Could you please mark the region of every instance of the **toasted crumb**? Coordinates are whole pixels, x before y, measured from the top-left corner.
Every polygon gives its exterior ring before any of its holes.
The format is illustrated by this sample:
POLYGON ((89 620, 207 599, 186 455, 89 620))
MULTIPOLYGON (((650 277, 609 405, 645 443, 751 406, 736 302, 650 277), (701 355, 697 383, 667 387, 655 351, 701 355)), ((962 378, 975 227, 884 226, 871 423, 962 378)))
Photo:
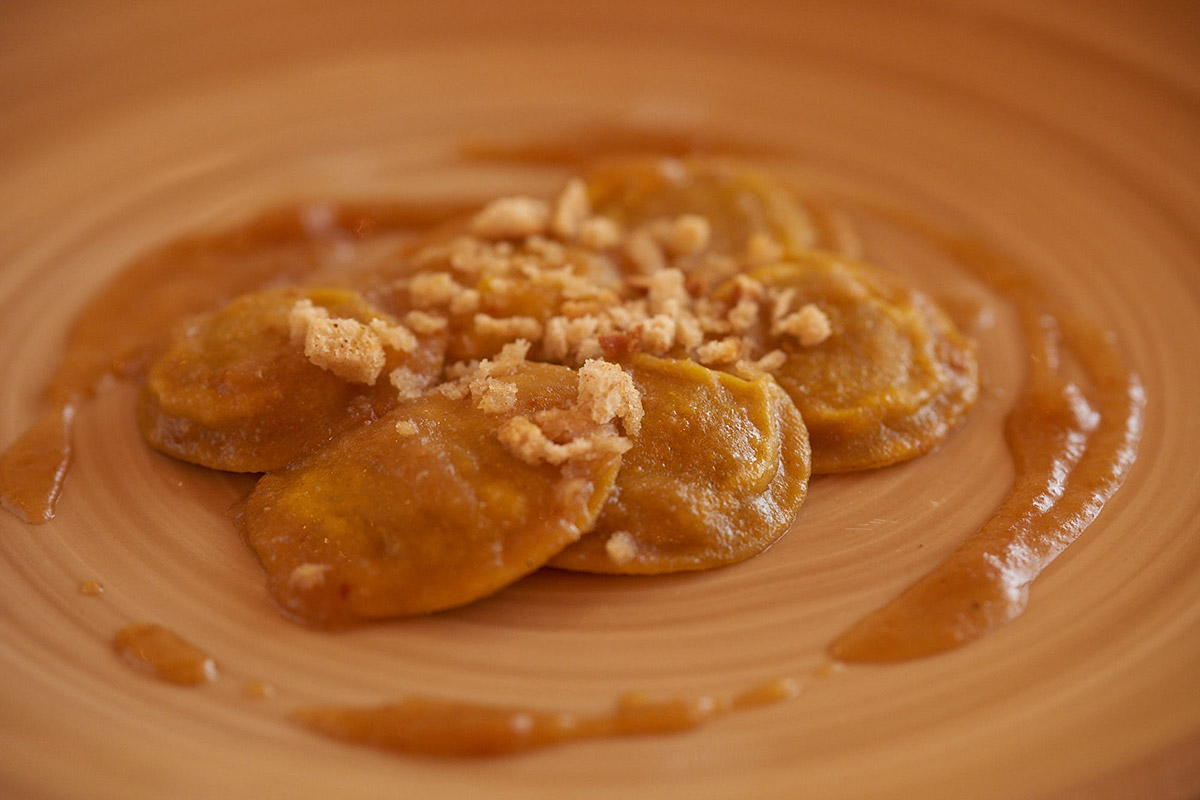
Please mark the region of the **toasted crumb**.
POLYGON ((579 240, 581 244, 590 249, 597 250, 605 250, 616 247, 621 241, 622 236, 620 227, 615 221, 606 217, 592 217, 582 223, 579 233, 579 240))
POLYGON ((616 565, 623 565, 629 563, 636 555, 637 550, 636 541, 632 535, 625 531, 616 531, 609 536, 605 544, 605 549, 608 556, 616 565))
POLYGON ((389 381, 397 391, 400 400, 409 400, 420 396, 431 382, 429 378, 414 372, 406 367, 398 367, 389 372, 389 381))
POLYGON ((386 361, 383 345, 375 332, 353 319, 334 319, 317 317, 309 322, 304 341, 304 354, 310 362, 348 381, 374 385, 386 361))
POLYGON ((550 439, 533 421, 523 416, 516 416, 502 424, 497 432, 498 438, 514 456, 529 464, 544 463, 559 465, 570 460, 605 454, 626 452, 631 445, 626 439, 616 436, 600 434, 593 436, 576 438, 564 444, 559 444, 550 439))
POLYGON ((803 347, 810 347, 822 343, 832 335, 832 327, 828 316, 814 304, 810 303, 801 307, 798 311, 780 319, 772 327, 772 333, 777 336, 785 334, 796 338, 803 347))
POLYGON ((301 344, 305 340, 311 321, 328 318, 328 311, 324 308, 315 306, 310 299, 305 298, 297 300, 289 312, 288 319, 290 340, 293 345, 301 344))
POLYGON ((508 197, 492 201, 472 219, 470 225, 472 233, 486 239, 499 239, 520 238, 545 232, 549 221, 550 209, 545 201, 528 197, 508 197))
POLYGON ((568 354, 567 332, 568 320, 565 316, 555 316, 547 320, 544 327, 544 333, 542 341, 542 346, 545 356, 552 361, 564 361, 568 354))
POLYGON ((683 314, 676 319, 677 327, 676 336, 677 344, 690 351, 699 346, 705 338, 703 329, 696 317, 690 314, 683 314))
POLYGON ((747 380, 754 380, 766 374, 775 374, 786 362, 786 354, 781 350, 776 349, 757 360, 740 359, 733 366, 732 370, 737 376, 747 380))
POLYGON ((674 317, 678 317, 691 300, 686 288, 686 277, 679 269, 663 269, 648 278, 645 285, 648 291, 647 298, 650 315, 665 314, 674 317))
POLYGON ((450 274, 444 272, 421 273, 413 277, 408 284, 410 298, 412 303, 421 308, 446 307, 464 289, 453 278, 450 274))
POLYGON ((658 243, 648 230, 636 230, 626 239, 625 246, 626 252, 634 267, 643 274, 653 274, 665 268, 666 264, 666 259, 658 243))
POLYGON ((563 189, 556 202, 551 225, 554 233, 565 240, 573 240, 578 237, 584 224, 592 212, 585 182, 578 178, 571 178, 563 189))
POLYGON ((708 246, 711 236, 711 229, 709 221, 703 216, 691 214, 685 214, 677 218, 671 225, 665 238, 665 244, 668 250, 674 255, 693 255, 703 250, 708 246))
POLYGON ((766 295, 766 287, 758 280, 745 275, 739 275, 734 278, 734 282, 738 295, 739 299, 749 299, 755 301, 762 301, 766 295))
POLYGON ((774 299, 771 318, 772 325, 776 324, 781 320, 788 315, 797 292, 796 287, 789 287, 780 292, 774 299))
POLYGON ((401 436, 406 438, 415 435, 418 431, 416 424, 411 420, 407 419, 403 419, 395 422, 395 431, 401 436))
POLYGON ((732 330, 739 333, 743 333, 751 328, 759 320, 760 305, 750 298, 743 298, 727 313, 727 320, 732 330))
POLYGON ((542 323, 533 317, 519 316, 498 318, 482 313, 475 313, 474 318, 474 326, 476 333, 485 336, 493 336, 501 338, 520 338, 532 341, 538 341, 542 336, 542 323))
POLYGON ((744 342, 738 337, 728 337, 724 339, 707 342, 696 349, 696 357, 703 364, 707 366, 719 364, 730 364, 739 360, 742 355, 744 342))
POLYGON ((420 335, 432 335, 447 329, 448 320, 444 317, 415 310, 409 312, 405 317, 405 323, 409 329, 420 335))
POLYGON ((384 347, 403 353, 411 353, 416 349, 418 342, 413 333, 402 325, 390 325, 382 319, 372 319, 369 325, 370 329, 375 333, 384 347))
POLYGON ((664 355, 674 347, 676 339, 678 324, 675 318, 664 314, 659 314, 643 321, 635 331, 639 335, 642 347, 646 351, 655 355, 664 355))
POLYGON ((776 262, 783 258, 784 250, 782 245, 769 235, 762 232, 756 232, 749 239, 746 246, 746 257, 750 265, 757 266, 776 262))
POLYGON ((488 414, 505 413, 513 410, 516 406, 517 392, 517 385, 509 381, 504 381, 489 377, 483 379, 477 391, 475 384, 471 385, 472 396, 477 398, 476 407, 488 414))
POLYGON ((515 341, 505 344, 500 351, 490 362, 495 365, 507 369, 515 367, 527 360, 531 345, 528 340, 520 338, 515 341))
POLYGON ((305 563, 294 568, 288 577, 288 584, 302 590, 312 589, 324 583, 326 573, 332 569, 331 564, 305 563))
POLYGON ((580 368, 578 381, 578 403, 590 416, 594 422, 601 424, 620 418, 626 433, 633 436, 639 433, 644 413, 640 394, 630 375, 617 364, 591 358, 580 368))
POLYGON ((461 400, 466 398, 470 392, 468 384, 458 381, 448 381, 437 386, 435 390, 440 394, 450 400, 461 400))
POLYGON ((758 368, 766 372, 775 372, 783 366, 786 362, 786 355, 783 350, 776 349, 765 355, 756 361, 755 364, 758 368))
POLYGON ((452 314, 459 315, 467 315, 475 313, 478 309, 481 303, 481 297, 479 291, 472 289, 464 289, 454 296, 449 305, 449 310, 452 314))

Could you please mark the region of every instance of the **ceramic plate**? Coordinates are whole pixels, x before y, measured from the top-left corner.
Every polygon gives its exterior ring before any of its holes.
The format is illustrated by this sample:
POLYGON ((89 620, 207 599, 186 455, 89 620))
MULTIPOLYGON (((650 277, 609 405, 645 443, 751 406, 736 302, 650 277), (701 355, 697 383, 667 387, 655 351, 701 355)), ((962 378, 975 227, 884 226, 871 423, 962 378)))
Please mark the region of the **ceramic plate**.
POLYGON ((747 564, 702 574, 648 579, 601 578, 546 571, 465 609, 328 635, 286 622, 267 601, 260 569, 227 520, 244 484, 166 459, 143 447, 131 419, 132 386, 115 382, 78 413, 75 463, 55 520, 37 528, 0 515, 0 793, 8 797, 807 797, 1190 797, 1200 793, 1200 455, 1200 222, 1200 14, 1192 4, 952 2, 556 3, 167 3, 144 5, 8 3, 0 18, 0 446, 32 424, 73 315, 132 256, 187 232, 230 225, 276 203, 325 198, 452 198, 553 190, 566 173, 547 166, 462 161, 460 143, 562 139, 591 124, 693 130, 766 146, 761 159, 842 215, 869 260, 904 274, 947 303, 980 341, 984 391, 970 419, 930 456, 870 474, 818 478, 791 533, 747 564), (1003 253, 1044 282, 1062 308, 1109 332, 1147 387, 1147 422, 1137 465, 1097 521, 1033 586, 1026 614, 978 643, 920 661, 829 670, 826 647, 837 634, 935 565, 991 513, 1013 478, 1001 426, 1024 375, 1024 345, 1012 306, 899 221, 898 213, 1003 253), (735 714, 681 735, 587 741, 506 758, 460 761, 399 756, 324 739, 290 722, 288 712, 307 703, 384 703, 408 694, 596 712, 630 689, 661 697, 730 693, 785 675, 805 684, 796 700, 735 714), (214 654, 221 680, 185 690, 136 675, 111 653, 113 632, 131 621, 160 621, 214 654), (276 688, 267 698, 246 690, 260 680, 276 688), (95 579, 105 590, 93 598, 77 588, 95 579))

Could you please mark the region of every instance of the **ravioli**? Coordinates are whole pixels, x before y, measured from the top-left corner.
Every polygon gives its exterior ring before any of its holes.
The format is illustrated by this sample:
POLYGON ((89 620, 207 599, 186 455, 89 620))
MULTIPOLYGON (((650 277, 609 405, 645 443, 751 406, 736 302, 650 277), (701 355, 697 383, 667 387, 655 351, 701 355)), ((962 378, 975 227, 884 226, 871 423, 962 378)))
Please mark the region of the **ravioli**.
MULTIPOLYGON (((978 391, 978 369, 973 345, 926 296, 871 267, 812 250, 789 261, 751 271, 744 277, 764 288, 759 301, 763 308, 746 335, 756 356, 781 351, 787 359, 772 373, 800 410, 809 431, 815 473, 845 472, 885 466, 923 454, 944 438, 974 404, 978 391), (805 345, 783 331, 789 316, 809 305, 819 308, 828 321, 831 334, 820 343, 805 345)), ((731 301, 739 290, 732 283, 720 288, 715 297, 731 301)))
POLYGON ((787 531, 806 495, 810 469, 807 433, 799 412, 774 380, 764 374, 751 382, 686 361, 638 355, 626 363, 641 394, 644 412, 643 429, 623 461, 614 492, 601 513, 593 531, 550 561, 552 566, 589 572, 647 574, 706 569, 739 562, 760 553, 787 531))
POLYGON ((296 304, 306 301, 332 319, 354 320, 356 324, 381 323, 391 328, 398 321, 369 305, 355 292, 343 289, 283 288, 241 296, 217 312, 190 323, 150 366, 137 406, 137 423, 147 443, 178 459, 225 471, 260 472, 279 469, 344 432, 381 416, 397 403, 397 389, 388 381, 390 372, 400 367, 430 383, 441 374, 445 334, 416 337, 411 353, 381 346, 378 375, 369 383, 349 379, 314 363, 305 353, 305 341, 293 336, 290 315, 296 304))
POLYGON ((289 470, 263 476, 237 516, 244 536, 266 569, 268 590, 279 608, 289 616, 315 626, 338 626, 361 620, 431 612, 466 604, 488 595, 535 570, 591 528, 614 483, 625 445, 611 424, 599 424, 572 411, 578 400, 579 372, 563 366, 524 362, 494 371, 466 395, 436 391, 402 403, 376 422, 358 428, 289 470), (578 451, 560 460, 541 460, 518 446, 523 440, 505 436, 517 419, 532 425, 539 419, 552 419, 556 426, 544 444, 578 451), (486 400, 493 393, 508 395, 512 405, 486 400), (571 441, 594 445, 572 448, 571 441))

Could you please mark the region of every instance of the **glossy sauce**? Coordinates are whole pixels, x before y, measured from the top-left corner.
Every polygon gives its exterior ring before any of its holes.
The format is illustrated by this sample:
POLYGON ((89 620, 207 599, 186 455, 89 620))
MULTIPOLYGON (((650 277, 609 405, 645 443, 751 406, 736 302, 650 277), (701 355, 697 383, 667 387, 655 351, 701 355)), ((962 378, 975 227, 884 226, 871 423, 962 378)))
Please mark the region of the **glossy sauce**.
POLYGON ((412 697, 395 704, 374 708, 327 707, 302 709, 294 714, 296 720, 330 737, 404 753, 448 757, 494 756, 544 747, 582 739, 652 735, 692 730, 717 717, 738 710, 764 706, 791 699, 800 692, 799 684, 790 679, 775 679, 727 699, 705 696, 657 701, 636 693, 620 696, 609 711, 594 714, 544 711, 412 697))
POLYGON ((1123 483, 1135 460, 1144 422, 1146 398, 1139 376, 1126 365, 1111 337, 1081 321, 1049 312, 1045 295, 1021 268, 979 243, 951 238, 900 213, 885 214, 933 241, 1017 306, 1029 350, 1027 380, 1006 422, 1005 437, 1017 471, 1011 491, 990 519, 935 569, 841 635, 829 646, 832 657, 851 662, 892 662, 932 655, 971 642, 1020 615, 1027 605, 1029 585, 1065 548, 1079 537, 1123 483), (1064 350, 1084 372, 1083 385, 1066 377, 1063 361, 1064 350))
POLYGON ((218 674, 215 662, 209 654, 169 629, 155 623, 135 623, 120 629, 113 638, 112 645, 116 653, 124 662, 135 670, 173 684, 195 686, 217 681, 218 674))
POLYGON ((245 684, 244 689, 244 693, 249 697, 257 699, 267 699, 275 697, 277 692, 274 685, 265 681, 252 681, 245 684))
POLYGON ((322 257, 338 245, 382 234, 425 230, 478 206, 475 202, 395 202, 306 204, 276 208, 233 230, 183 238, 149 252, 122 270, 81 311, 71 327, 61 364, 45 390, 47 405, 42 417, 0 456, 0 505, 27 523, 40 524, 51 520, 70 465, 70 430, 76 404, 92 396, 106 377, 139 377, 177 324, 191 315, 210 310, 239 295, 279 282, 296 282, 322 267, 322 257))
MULTIPOLYGON (((1018 473, 1011 491, 994 515, 940 566, 839 637, 830 647, 831 656, 849 662, 890 662, 930 655, 973 641, 1023 612, 1032 580, 1086 528, 1125 479, 1135 458, 1146 400, 1141 385, 1108 338, 1083 323, 1050 315, 1043 297, 1015 267, 976 244, 952 239, 912 223, 1018 307, 1030 350, 1027 383, 1008 420, 1005 434, 1018 473), (1063 349, 1084 369, 1086 386, 1070 381, 1059 368, 1063 349)), ((32 523, 50 520, 69 460, 69 426, 75 399, 88 396, 105 374, 137 375, 169 322, 276 279, 296 280, 314 267, 310 249, 328 244, 328 235, 362 236, 381 229, 429 227, 466 209, 466 204, 427 211, 414 203, 325 209, 329 227, 314 234, 301 207, 274 213, 229 234, 185 240, 152 253, 120 275, 79 315, 61 368, 47 392, 53 409, 0 459, 0 491, 5 507, 32 523), (210 267, 227 254, 266 244, 290 246, 301 255, 246 277, 210 267), (146 292, 159 299, 151 316, 128 313, 143 309, 146 292), (215 258, 176 258, 208 249, 215 258)), ((653 702, 627 695, 606 712, 592 715, 504 708, 415 697, 380 709, 312 708, 296 712, 296 720, 333 737, 404 752, 446 756, 497 755, 585 738, 654 734, 691 729, 732 710, 778 702, 796 695, 795 683, 774 681, 723 701, 708 697, 653 702)), ((754 148, 727 142, 699 143, 695 136, 598 128, 568 137, 510 146, 476 144, 463 147, 466 159, 569 166, 613 153, 654 152, 674 155, 704 151, 754 152, 754 148)), ((119 632, 113 646, 130 665, 166 680, 192 684, 215 680, 215 667, 206 654, 160 626, 136 625, 119 632)), ((856 250, 854 237, 844 231, 837 238, 856 250)), ((832 231, 838 217, 820 217, 832 231)))
POLYGON ((40 524, 51 519, 69 469, 71 458, 71 440, 70 431, 74 416, 74 406, 70 404, 54 405, 13 444, 0 457, 0 505, 27 523, 40 524))
POLYGON ((98 596, 104 592, 104 587, 99 581, 93 580, 80 582, 78 589, 79 593, 88 596, 98 596))

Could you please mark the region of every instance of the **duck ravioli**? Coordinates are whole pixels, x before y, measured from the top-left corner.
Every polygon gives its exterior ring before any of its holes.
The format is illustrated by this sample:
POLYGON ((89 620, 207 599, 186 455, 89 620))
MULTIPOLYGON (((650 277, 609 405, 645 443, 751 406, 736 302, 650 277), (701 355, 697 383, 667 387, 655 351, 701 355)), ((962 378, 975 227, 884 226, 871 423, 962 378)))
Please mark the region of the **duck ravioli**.
POLYGON ((390 379, 393 374, 427 384, 442 372, 445 334, 416 335, 397 320, 372 307, 351 289, 285 288, 241 296, 217 312, 191 323, 150 366, 136 406, 141 434, 151 446, 182 460, 225 471, 254 472, 277 470, 350 429, 381 416, 397 403, 397 390, 390 379))
POLYGON ((721 279, 737 273, 745 264, 761 263, 816 246, 820 237, 811 216, 795 194, 772 175, 729 159, 696 158, 688 159, 625 159, 602 164, 584 173, 589 199, 597 214, 610 218, 630 232, 625 248, 634 271, 647 272, 671 260, 693 279, 712 287, 721 279))
POLYGON ((354 430, 291 469, 263 476, 238 515, 243 534, 267 571, 269 592, 285 614, 310 624, 332 627, 360 620, 430 612, 465 604, 490 594, 534 570, 590 529, 612 488, 627 441, 608 418, 590 413, 590 388, 603 367, 572 368, 513 359, 511 346, 496 363, 488 363, 449 387, 403 402, 383 418, 354 430))
POLYGON ((810 469, 807 435, 801 416, 789 398, 768 375, 750 381, 702 367, 694 362, 639 355, 626 364, 643 398, 644 430, 625 455, 614 492, 603 509, 593 531, 555 557, 550 566, 600 573, 646 574, 705 569, 736 563, 760 553, 787 531, 805 497, 810 469))
POLYGON ((190 323, 150 367, 137 408, 144 439, 168 455, 219 469, 267 473, 238 511, 238 525, 267 572, 268 591, 285 615, 318 627, 430 612, 482 598, 544 565, 596 573, 653 574, 730 565, 764 551, 792 526, 812 474, 873 468, 910 458, 935 446, 967 413, 979 388, 974 348, 929 299, 879 270, 811 248, 829 234, 783 181, 733 161, 695 158, 609 160, 568 179, 556 198, 502 197, 462 216, 443 217, 414 237, 369 241, 346 264, 321 271, 320 280, 341 288, 296 287, 258 291, 190 323))
POLYGON ((745 334, 754 355, 779 353, 783 356, 772 374, 798 407, 808 427, 815 473, 845 472, 885 466, 922 454, 941 441, 972 407, 978 394, 978 372, 973 343, 958 333, 948 318, 927 297, 869 267, 814 250, 793 260, 756 269, 718 289, 716 297, 727 304, 746 303, 760 306, 745 334))

